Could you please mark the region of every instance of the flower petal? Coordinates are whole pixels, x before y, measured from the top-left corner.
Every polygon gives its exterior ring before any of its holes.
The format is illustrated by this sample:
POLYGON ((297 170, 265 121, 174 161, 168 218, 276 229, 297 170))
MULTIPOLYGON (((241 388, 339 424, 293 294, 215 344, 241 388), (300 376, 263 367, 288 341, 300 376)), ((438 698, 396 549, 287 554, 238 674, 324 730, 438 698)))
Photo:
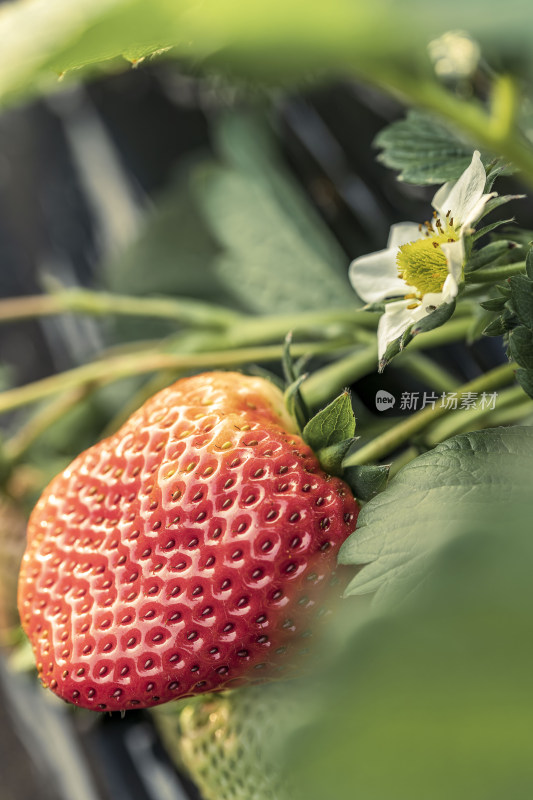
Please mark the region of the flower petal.
POLYGON ((458 295, 458 285, 453 276, 449 274, 440 292, 426 293, 419 308, 415 309, 416 315, 416 319, 418 320, 428 315, 442 305, 450 302, 458 295))
POLYGON ((462 220, 461 233, 482 217, 484 208, 488 201, 492 198, 497 196, 498 192, 494 192, 482 195, 480 199, 477 203, 470 211, 464 220, 462 220))
POLYGON ((412 303, 406 299, 386 304, 385 311, 379 321, 377 334, 378 344, 378 355, 380 362, 388 346, 400 336, 401 336, 409 325, 416 321, 417 317, 412 314, 418 309, 409 309, 406 307, 412 303))
POLYGON ((463 274, 463 265, 465 256, 464 241, 461 236, 457 241, 449 243, 445 243, 441 245, 441 248, 445 254, 450 275, 452 275, 456 283, 462 282, 463 274))
POLYGON ((420 227, 417 223, 411 222, 402 222, 392 225, 390 229, 387 248, 398 248, 406 243, 415 241, 421 237, 420 227))
POLYGON ((486 181, 486 173, 480 158, 480 153, 476 150, 473 155, 471 163, 456 182, 449 182, 445 184, 438 190, 433 199, 432 204, 442 218, 450 211, 456 225, 462 224, 468 219, 472 220, 472 213, 476 208, 483 195, 486 181))
POLYGON ((452 301, 457 295, 459 290, 457 281, 451 273, 446 280, 444 284, 441 292, 442 298, 441 303, 448 303, 452 301))
POLYGON ((388 303, 378 325, 378 354, 380 361, 389 345, 405 332, 408 326, 433 313, 440 306, 450 302, 458 295, 458 284, 450 273, 444 283, 442 291, 437 293, 425 293, 421 303, 414 308, 407 308, 411 304, 411 300, 404 300, 388 303))
POLYGON ((399 278, 396 262, 397 247, 384 250, 359 257, 351 263, 349 271, 349 278, 357 294, 367 303, 379 302, 388 297, 405 295, 409 290, 406 282, 399 278))

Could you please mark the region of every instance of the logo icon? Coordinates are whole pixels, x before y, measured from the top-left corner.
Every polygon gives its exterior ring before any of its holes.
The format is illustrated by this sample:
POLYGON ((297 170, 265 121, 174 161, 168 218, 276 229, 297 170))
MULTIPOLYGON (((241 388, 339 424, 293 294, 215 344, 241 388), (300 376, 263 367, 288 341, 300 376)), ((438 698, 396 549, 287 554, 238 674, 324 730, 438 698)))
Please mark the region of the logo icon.
POLYGON ((380 411, 384 411, 394 407, 395 403, 395 397, 387 391, 383 390, 379 390, 376 394, 375 400, 376 408, 380 411))

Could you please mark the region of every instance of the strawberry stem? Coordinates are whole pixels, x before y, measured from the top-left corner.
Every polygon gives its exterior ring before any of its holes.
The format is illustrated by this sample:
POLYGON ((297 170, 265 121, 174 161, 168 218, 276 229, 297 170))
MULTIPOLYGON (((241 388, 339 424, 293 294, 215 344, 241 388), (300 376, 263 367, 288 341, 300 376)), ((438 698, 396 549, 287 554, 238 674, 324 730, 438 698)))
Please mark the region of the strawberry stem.
POLYGON ((52 293, 5 299, 0 301, 0 324, 14 321, 72 313, 94 316, 138 316, 172 320, 185 325, 210 329, 217 328, 227 329, 238 341, 250 344, 267 339, 282 339, 291 328, 300 331, 321 329, 324 325, 350 324, 358 328, 376 329, 378 318, 374 313, 358 311, 357 306, 316 311, 309 311, 288 315, 278 315, 255 317, 216 305, 190 299, 128 296, 77 288, 57 291, 52 293))
MULTIPOLYGON (((444 406, 435 404, 435 407, 427 406, 414 414, 398 423, 388 430, 354 452, 344 462, 342 466, 346 467, 378 461, 398 449, 415 435, 419 434, 440 417, 451 412, 444 406)), ((494 369, 463 385, 458 391, 461 393, 489 391, 507 385, 513 381, 516 368, 516 364, 505 364, 494 369)), ((525 394, 520 390, 522 399, 525 394)))
MULTIPOLYGON (((249 363, 259 362, 280 361, 284 347, 280 345, 269 345, 261 347, 253 347, 186 354, 163 353, 152 349, 130 354, 106 358, 0 393, 0 414, 33 403, 57 393, 83 385, 93 383, 103 385, 128 377, 156 372, 160 370, 187 370, 234 367, 249 363)), ((337 351, 348 344, 346 338, 323 342, 300 342, 293 345, 294 355, 303 355, 309 353, 314 355, 325 354, 337 351)))
POLYGON ((496 283, 518 274, 525 274, 526 270, 526 261, 522 262, 516 262, 504 265, 497 265, 488 267, 471 272, 465 273, 465 282, 469 284, 479 284, 496 283))
MULTIPOLYGON (((350 385, 360 378, 365 376, 376 370, 377 361, 377 344, 373 343, 361 348, 353 350, 346 356, 314 372, 302 385, 302 392, 306 401, 311 408, 316 408, 330 400, 332 395, 338 394, 345 387, 350 385)), ((401 359, 405 358, 412 365, 414 355, 413 351, 437 346, 459 340, 465 339, 471 327, 471 319, 467 317, 460 317, 451 320, 443 326, 419 335, 413 339, 409 346, 409 350, 397 356, 397 364, 401 366, 401 359)), ((445 379, 441 371, 440 380, 445 379)))
POLYGON ((533 411, 533 402, 529 398, 524 402, 525 395, 521 386, 514 386, 498 394, 497 408, 491 408, 490 406, 459 410, 431 426, 424 439, 426 445, 433 446, 458 433, 468 430, 474 430, 493 425, 493 418, 505 410, 516 409, 522 418, 533 411))
POLYGON ((212 328, 227 327, 239 319, 241 315, 223 307, 194 300, 188 298, 183 300, 163 298, 136 297, 76 288, 58 291, 49 294, 12 298, 0 301, 0 323, 40 317, 51 316, 72 312, 94 316, 106 316, 111 315, 149 317, 173 320, 182 324, 212 328))

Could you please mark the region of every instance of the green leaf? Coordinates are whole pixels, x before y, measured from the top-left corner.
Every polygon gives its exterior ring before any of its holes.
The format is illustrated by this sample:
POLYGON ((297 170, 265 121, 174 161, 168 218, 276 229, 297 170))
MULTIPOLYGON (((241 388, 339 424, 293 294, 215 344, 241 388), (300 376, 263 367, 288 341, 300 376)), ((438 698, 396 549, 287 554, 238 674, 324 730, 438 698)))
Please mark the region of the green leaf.
MULTIPOLYGON (((400 32, 409 33, 410 27, 402 15, 380 0, 369 7, 360 2, 333 0, 327 8, 318 0, 308 0, 304 8, 298 3, 282 0, 247 5, 235 0, 179 0, 153 0, 149 3, 138 0, 47 0, 45 14, 40 0, 27 0, 2 6, 0 14, 0 37, 4 67, 0 75, 0 98, 6 100, 57 85, 57 76, 76 69, 74 76, 94 73, 96 66, 112 71, 128 66, 124 60, 135 61, 171 48, 171 57, 188 59, 196 63, 209 59, 209 67, 272 81, 300 77, 318 69, 342 70, 349 59, 354 67, 368 68, 369 63, 391 59, 403 62, 412 61, 412 54, 400 32)), ((413 30, 409 38, 423 46, 422 35, 413 30)))
POLYGON ((378 365, 378 372, 382 373, 387 365, 391 362, 394 357, 400 353, 404 346, 405 339, 409 340, 410 330, 408 329, 404 334, 396 339, 388 345, 378 365))
POLYGON ((292 336, 291 331, 286 334, 282 357, 282 366, 286 387, 284 393, 285 404, 290 414, 296 421, 300 430, 302 430, 308 421, 310 414, 309 410, 301 392, 300 388, 307 376, 300 373, 299 365, 294 362, 291 352, 292 336))
MULTIPOLYGON (((499 195, 488 200, 483 209, 483 212, 480 219, 482 219, 494 210, 514 200, 523 199, 526 195, 499 195)), ((509 220, 503 220, 500 224, 509 223, 509 220)))
MULTIPOLYGON (((417 184, 434 184, 457 180, 471 162, 475 147, 461 139, 448 128, 427 113, 411 110, 404 119, 393 123, 381 131, 373 143, 384 151, 377 158, 387 166, 400 172, 399 180, 417 184)), ((491 157, 485 154, 482 158, 484 165, 490 164, 491 157)))
POLYGON ((480 510, 489 506, 512 506, 514 498, 528 490, 533 514, 533 494, 531 490, 531 475, 533 471, 533 428, 514 427, 481 431, 456 436, 411 462, 392 479, 387 489, 365 505, 359 516, 357 529, 341 548, 339 562, 345 564, 368 564, 355 577, 346 591, 346 595, 376 592, 381 599, 393 595, 407 580, 422 579, 429 554, 449 539, 464 520, 475 521, 480 510))
POLYGON ((533 370, 529 369, 518 369, 516 372, 516 377, 517 381, 529 397, 533 398, 533 370))
MULTIPOLYGON (((408 14, 401 5, 379 0, 369 3, 360 0, 308 0, 305 4, 291 0, 244 4, 239 0, 150 0, 47 0, 45 10, 41 0, 13 0, 0 8, 0 40, 2 44, 3 69, 0 74, 0 99, 4 102, 32 93, 57 88, 57 76, 68 72, 64 80, 127 67, 128 63, 165 51, 167 57, 185 59, 218 72, 235 73, 252 79, 278 83, 315 76, 352 73, 364 77, 385 76, 393 70, 403 72, 410 82, 432 78, 430 60, 421 56, 428 41, 450 29, 450 20, 459 20, 463 28, 492 47, 502 64, 506 58, 531 65, 529 26, 520 22, 524 14, 523 0, 511 0, 503 6, 491 2, 489 13, 476 2, 471 7, 457 0, 447 6, 446 15, 426 14, 427 4, 422 0, 411 0, 408 14)), ((434 179, 441 179, 447 163, 440 167, 437 153, 434 179)), ((450 147, 447 137, 441 144, 450 147)))
POLYGON ((218 281, 235 296, 240 305, 255 313, 272 313, 273 309, 280 313, 316 308, 320 306, 343 307, 357 304, 356 296, 348 281, 345 257, 324 223, 311 209, 293 183, 274 149, 264 121, 251 115, 236 115, 223 118, 217 134, 226 166, 209 165, 198 170, 198 198, 203 215, 222 251, 213 267, 218 281))
POLYGON ((511 290, 509 285, 507 284, 495 284, 494 288, 504 297, 507 299, 511 299, 511 290))
POLYGON ((480 339, 484 330, 493 317, 492 312, 486 312, 480 307, 473 309, 472 317, 465 339, 465 343, 469 346, 480 339))
POLYGON ((313 450, 318 451, 331 445, 335 445, 353 437, 355 432, 356 424, 349 391, 345 391, 327 406, 321 410, 308 422, 303 431, 303 437, 306 442, 313 450))
POLYGON ((533 370, 533 331, 523 326, 519 326, 511 331, 509 337, 509 352, 511 357, 519 366, 529 370, 533 370))
POLYGON ((533 247, 530 247, 527 254, 526 259, 526 273, 529 278, 533 281, 533 247))
POLYGON ((386 465, 359 466, 349 467, 345 469, 342 477, 347 482, 356 498, 363 501, 368 501, 384 490, 387 484, 388 476, 390 467, 386 465))
POLYGON ((307 377, 305 374, 298 377, 291 383, 287 387, 284 392, 284 401, 289 414, 295 419, 300 430, 304 427, 308 418, 309 414, 308 410, 300 390, 300 387, 307 377))
POLYGON ((504 322, 502 317, 499 316, 491 322, 483 329, 482 334, 486 336, 493 337, 501 336, 506 333, 507 327, 504 322))
POLYGON ((480 303, 480 306, 484 309, 488 311, 502 311, 504 307, 506 302, 505 298, 500 297, 498 298, 492 298, 487 300, 480 303))
POLYGON ((508 175, 513 174, 516 170, 512 164, 505 162, 500 159, 495 159, 488 167, 486 170, 486 176, 485 193, 490 193, 497 178, 503 175, 508 175))
POLYGON ((291 330, 289 331, 285 338, 282 356, 282 365, 284 377, 288 388, 296 382, 300 376, 294 365, 294 361, 291 354, 291 347, 293 335, 291 330))
MULTIPOLYGON (((533 768, 531 760, 531 665, 533 658, 531 630, 533 541, 531 533, 531 487, 517 496, 518 508, 507 502, 476 506, 476 519, 457 520, 454 541, 425 563, 425 582, 411 598, 369 621, 348 638, 342 657, 333 665, 328 663, 313 688, 322 701, 314 716, 285 746, 285 777, 294 784, 293 800, 355 800, 495 800, 502 797, 525 800, 533 795, 533 768)), ((509 480, 517 475, 511 469, 509 480)))
POLYGON ((419 320, 411 328, 412 338, 421 333, 432 330, 442 325, 453 315, 456 304, 455 300, 449 303, 443 304, 437 308, 431 313, 419 320))
POLYGON ((14 381, 13 369, 11 365, 5 364, 0 362, 0 391, 6 390, 13 385, 14 381))
POLYGON ((518 317, 522 323, 530 329, 533 329, 533 280, 524 275, 518 275, 510 278, 509 283, 511 290, 512 303, 518 317))
POLYGON ((514 222, 514 218, 510 218, 506 219, 498 220, 485 226, 478 230, 473 234, 471 238, 473 243, 474 242, 503 225, 509 224, 514 222))
POLYGON ((443 325, 453 314, 456 306, 455 299, 449 303, 442 304, 426 316, 406 328, 403 334, 395 340, 389 344, 379 364, 379 372, 382 372, 389 362, 410 343, 415 336, 443 325))

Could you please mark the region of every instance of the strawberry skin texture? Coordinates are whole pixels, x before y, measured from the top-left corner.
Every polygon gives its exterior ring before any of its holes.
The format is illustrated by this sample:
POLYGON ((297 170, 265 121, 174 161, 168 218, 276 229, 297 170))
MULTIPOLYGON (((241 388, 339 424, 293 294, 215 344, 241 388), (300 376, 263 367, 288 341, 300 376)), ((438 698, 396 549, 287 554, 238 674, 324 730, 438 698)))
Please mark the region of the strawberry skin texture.
POLYGON ((355 528, 358 507, 346 483, 323 472, 314 454, 298 435, 278 389, 262 378, 216 372, 183 379, 151 398, 117 433, 84 452, 48 486, 31 515, 19 582, 18 603, 22 624, 32 644, 41 682, 65 700, 90 709, 111 711, 153 706, 173 699, 285 675, 298 654, 304 649, 317 617, 323 615, 340 545, 355 528))

